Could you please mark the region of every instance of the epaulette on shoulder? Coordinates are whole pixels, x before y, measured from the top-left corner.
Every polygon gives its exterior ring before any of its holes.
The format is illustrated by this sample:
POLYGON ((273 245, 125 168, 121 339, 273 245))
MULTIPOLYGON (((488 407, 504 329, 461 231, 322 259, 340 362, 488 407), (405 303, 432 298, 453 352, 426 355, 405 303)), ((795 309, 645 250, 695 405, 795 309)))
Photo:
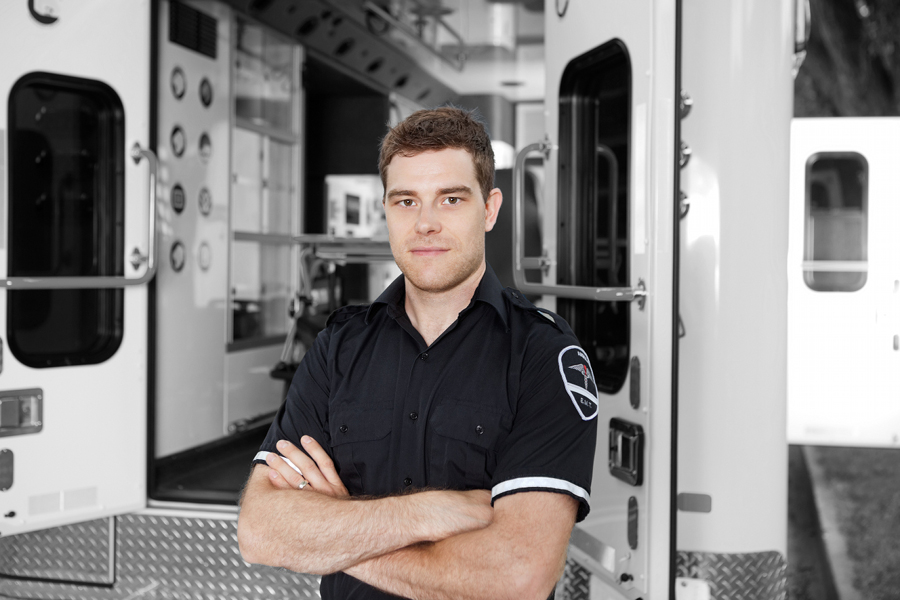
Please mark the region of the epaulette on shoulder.
POLYGON ((565 331, 560 323, 560 317, 553 312, 546 309, 537 307, 530 301, 519 291, 513 288, 505 288, 504 293, 512 306, 539 317, 541 321, 555 325, 561 331, 565 331))
POLYGON ((366 312, 370 305, 349 305, 337 309, 330 314, 326 322, 326 327, 334 323, 341 323, 349 320, 358 314, 366 312))

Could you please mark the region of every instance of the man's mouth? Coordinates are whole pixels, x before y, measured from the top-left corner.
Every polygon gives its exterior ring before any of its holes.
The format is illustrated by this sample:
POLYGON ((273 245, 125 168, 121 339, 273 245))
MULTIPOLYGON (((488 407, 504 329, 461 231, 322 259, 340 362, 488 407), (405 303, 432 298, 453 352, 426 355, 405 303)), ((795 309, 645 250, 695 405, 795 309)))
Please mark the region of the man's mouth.
POLYGON ((446 248, 436 247, 415 247, 409 250, 416 256, 428 257, 431 256, 438 256, 450 250, 446 248))

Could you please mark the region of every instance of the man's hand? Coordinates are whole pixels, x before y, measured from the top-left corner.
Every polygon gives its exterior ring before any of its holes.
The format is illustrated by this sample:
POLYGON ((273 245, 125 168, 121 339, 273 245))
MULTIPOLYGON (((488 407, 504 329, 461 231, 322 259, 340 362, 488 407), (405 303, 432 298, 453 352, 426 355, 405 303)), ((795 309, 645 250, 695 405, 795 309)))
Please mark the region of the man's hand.
MULTIPOLYGON (((338 499, 349 498, 349 493, 337 474, 333 461, 324 449, 310 436, 302 436, 301 442, 308 455, 286 440, 282 440, 277 443, 278 450, 299 469, 300 473, 275 453, 270 453, 266 460, 270 469, 268 477, 271 483, 279 489, 300 490, 299 486, 305 479, 310 484, 302 490, 312 490, 338 499)), ((491 505, 491 493, 487 490, 470 490, 466 491, 445 491, 433 498, 435 513, 442 515, 439 530, 435 532, 435 541, 462 532, 480 529, 489 525, 494 517, 491 505)))
POLYGON ((494 520, 490 494, 487 490, 457 491, 426 491, 399 496, 352 501, 328 454, 310 436, 303 436, 301 443, 309 456, 289 442, 279 442, 278 450, 302 472, 302 476, 277 454, 269 454, 267 464, 254 467, 243 494, 238 524, 238 539, 242 555, 248 562, 288 568, 299 572, 323 574, 344 570, 360 562, 423 542, 433 542, 487 527, 494 520), (310 483, 301 490, 297 488, 304 478, 310 483))
POLYGON ((336 498, 346 498, 350 495, 337 473, 333 461, 327 453, 312 437, 305 435, 301 437, 301 443, 306 451, 305 453, 286 440, 280 440, 277 444, 277 449, 299 469, 299 473, 275 453, 269 453, 266 460, 267 464, 271 469, 268 476, 271 483, 279 489, 300 489, 300 484, 305 480, 310 484, 302 489, 310 488, 315 491, 336 498))

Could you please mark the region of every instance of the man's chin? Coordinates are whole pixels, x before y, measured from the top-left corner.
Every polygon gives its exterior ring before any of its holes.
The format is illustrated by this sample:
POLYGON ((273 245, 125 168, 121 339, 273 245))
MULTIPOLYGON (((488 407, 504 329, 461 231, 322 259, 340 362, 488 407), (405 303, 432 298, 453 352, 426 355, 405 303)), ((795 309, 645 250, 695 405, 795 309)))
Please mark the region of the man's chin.
POLYGON ((435 274, 424 275, 419 273, 416 273, 411 276, 406 274, 406 279, 417 289, 429 293, 440 293, 452 289, 462 282, 456 280, 445 275, 435 274))
POLYGON ((403 271, 406 278, 415 288, 427 293, 440 293, 450 291, 463 284, 478 270, 476 265, 461 269, 457 265, 444 268, 414 269, 403 271))

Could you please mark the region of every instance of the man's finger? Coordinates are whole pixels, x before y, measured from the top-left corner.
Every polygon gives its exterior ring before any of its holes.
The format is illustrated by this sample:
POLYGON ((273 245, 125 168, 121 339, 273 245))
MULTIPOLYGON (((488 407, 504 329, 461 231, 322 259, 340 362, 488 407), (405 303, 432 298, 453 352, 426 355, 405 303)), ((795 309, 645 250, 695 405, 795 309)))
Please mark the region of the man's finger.
POLYGON ((279 473, 277 469, 273 468, 269 468, 267 474, 268 479, 272 485, 279 489, 290 489, 294 486, 288 481, 279 473))
POLYGON ((342 483, 337 473, 332 459, 316 440, 305 434, 301 439, 303 448, 311 457, 315 462, 323 476, 333 485, 342 484, 342 483))
POLYGON ((271 451, 266 458, 266 464, 270 466, 280 477, 270 477, 270 480, 276 484, 279 478, 286 482, 285 488, 304 489, 300 486, 305 486, 306 477, 300 470, 291 460, 285 456, 279 456, 271 451))
POLYGON ((303 478, 308 481, 314 489, 319 489, 328 484, 327 480, 321 473, 314 460, 308 456, 301 450, 291 443, 285 440, 278 441, 277 447, 282 454, 293 462, 303 474, 303 478))
POLYGON ((278 487, 291 488, 297 488, 304 478, 299 472, 295 469, 282 457, 275 453, 269 453, 266 458, 266 463, 271 469, 269 476, 270 481, 278 487))

